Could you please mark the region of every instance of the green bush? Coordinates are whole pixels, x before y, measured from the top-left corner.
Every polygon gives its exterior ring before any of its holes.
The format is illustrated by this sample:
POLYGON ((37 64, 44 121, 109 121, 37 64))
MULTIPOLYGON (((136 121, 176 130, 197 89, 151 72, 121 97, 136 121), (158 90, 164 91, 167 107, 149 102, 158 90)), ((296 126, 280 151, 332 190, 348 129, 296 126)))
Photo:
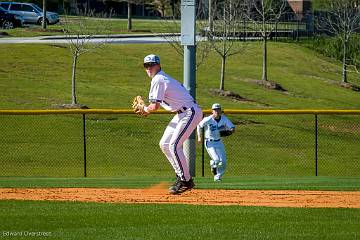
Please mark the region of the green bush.
MULTIPOLYGON (((320 36, 310 40, 305 40, 303 43, 308 47, 326 56, 342 61, 343 57, 343 43, 341 39, 337 37, 330 37, 320 36)), ((348 63, 352 65, 357 65, 355 66, 360 67, 360 36, 356 34, 351 36, 347 51, 347 55, 348 63)))

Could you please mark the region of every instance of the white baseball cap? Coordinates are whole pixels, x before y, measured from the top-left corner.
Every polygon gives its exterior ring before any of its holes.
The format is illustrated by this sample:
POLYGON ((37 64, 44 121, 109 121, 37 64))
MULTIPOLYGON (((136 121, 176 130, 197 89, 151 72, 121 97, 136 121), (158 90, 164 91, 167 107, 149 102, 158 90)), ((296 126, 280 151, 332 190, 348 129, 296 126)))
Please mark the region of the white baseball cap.
POLYGON ((157 55, 151 54, 149 55, 147 55, 144 59, 144 63, 153 63, 160 64, 160 59, 157 55))
POLYGON ((214 103, 212 106, 212 110, 219 109, 221 109, 221 105, 218 103, 214 103))

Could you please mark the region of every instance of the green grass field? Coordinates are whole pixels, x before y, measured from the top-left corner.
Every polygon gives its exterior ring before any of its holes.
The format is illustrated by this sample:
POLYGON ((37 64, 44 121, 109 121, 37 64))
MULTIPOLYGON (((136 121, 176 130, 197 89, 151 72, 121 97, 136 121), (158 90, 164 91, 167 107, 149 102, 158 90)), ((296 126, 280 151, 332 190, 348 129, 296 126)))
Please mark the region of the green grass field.
MULTIPOLYGON (((243 176, 239 177, 229 176, 223 179, 222 184, 214 183, 212 177, 208 176, 207 177, 195 176, 196 188, 201 189, 223 189, 264 190, 324 190, 333 191, 337 190, 356 191, 360 190, 360 179, 357 177, 276 177, 267 176, 263 177, 259 176, 243 176)), ((108 178, 103 177, 91 178, 72 178, 68 177, 64 178, 8 177, 4 177, 0 178, 0 187, 5 188, 39 188, 66 187, 77 187, 118 188, 127 188, 131 189, 144 188, 148 188, 161 182, 167 182, 171 184, 173 179, 168 177, 148 177, 140 176, 108 178)))
MULTIPOLYGON (((226 176, 315 176, 314 124, 312 116, 297 117, 269 116, 230 116, 235 121, 249 121, 260 122, 256 124, 238 124, 238 131, 232 136, 224 140, 227 147, 229 165, 226 176)), ((84 175, 82 116, 2 116, 2 123, 0 127, 3 137, 0 155, 2 166, 6 171, 1 172, 0 176, 57 177, 80 177, 84 175)), ((89 115, 86 123, 87 135, 86 169, 88 177, 111 177, 134 176, 172 177, 173 174, 169 165, 158 147, 158 142, 161 137, 164 127, 170 119, 170 115, 158 115, 143 119, 133 116, 126 115, 94 116, 89 115)), ((357 146, 359 139, 359 132, 349 132, 358 127, 355 116, 337 117, 323 116, 327 119, 319 119, 318 148, 318 176, 359 176, 359 150, 357 146), (336 126, 336 131, 332 130, 332 126, 336 126)), ((198 177, 202 175, 201 145, 197 145, 196 171, 198 177)), ((207 154, 204 159, 205 169, 205 175, 209 176, 207 154)))
MULTIPOLYGON (((202 206, 177 204, 173 205, 161 204, 128 204, 65 202, 53 201, 17 201, 1 200, 0 205, 0 219, 4 219, 0 228, 2 238, 26 239, 33 233, 32 239, 168 239, 207 239, 215 237, 219 239, 300 239, 356 239, 360 236, 359 225, 359 209, 323 208, 284 208, 262 207, 216 206, 202 206)), ((215 185, 210 178, 196 178, 197 188, 246 189, 283 189, 328 190, 359 190, 359 178, 328 178, 324 177, 292 178, 259 177, 233 178, 229 177, 220 185, 215 185)), ((85 187, 120 188, 141 188, 153 185, 168 178, 135 178, 117 178, 113 179, 107 178, 54 178, 50 179, 40 178, 0 178, 0 187, 85 187)))
MULTIPOLYGON (((269 79, 277 82, 287 89, 286 93, 266 89, 252 82, 261 77, 261 45, 256 42, 249 44, 247 51, 228 60, 225 88, 239 94, 250 101, 237 101, 213 95, 210 90, 219 86, 219 58, 213 53, 199 69, 197 77, 197 98, 200 105, 206 110, 214 101, 219 102, 227 109, 359 109, 360 94, 336 85, 340 78, 340 64, 295 44, 285 43, 269 43, 269 79)), ((230 117, 238 126, 237 132, 225 141, 229 157, 228 176, 245 176, 249 175, 272 176, 314 176, 314 116, 267 116, 235 115, 230 117)), ((2 122, 0 129, 4 137, 0 157, 3 167, 8 170, 2 172, 0 176, 61 177, 80 177, 84 175, 83 160, 82 116, 1 116, 2 122)), ((157 146, 165 125, 170 121, 171 115, 158 115, 143 119, 136 116, 116 115, 89 115, 87 119, 87 173, 89 177, 156 176, 169 177, 173 175, 170 167, 157 146), (134 147, 134 142, 143 147, 134 147)), ((180 56, 167 44, 148 45, 108 45, 94 52, 81 56, 78 67, 77 88, 79 102, 93 108, 107 108, 128 109, 133 96, 139 94, 147 96, 149 81, 142 70, 141 63, 144 53, 159 52, 166 72, 178 79, 182 79, 182 65, 180 56)), ((57 45, 2 45, 1 60, 0 87, 5 90, 0 97, 0 109, 39 109, 54 108, 71 100, 71 57, 67 46, 57 45)), ((358 116, 319 116, 319 167, 318 172, 320 176, 359 176, 360 170, 358 145, 360 120, 358 116)), ((198 145, 197 176, 201 174, 200 149, 198 145)), ((360 75, 350 74, 349 81, 359 84, 360 75)), ((208 169, 206 160, 206 175, 208 169)))
MULTIPOLYGON (((35 239, 181 239, 275 239, 356 239, 360 236, 359 225, 359 209, 313 209, 250 207, 240 207, 173 205, 138 204, 134 205, 126 204, 46 202, 28 201, 0 201, 0 217, 7 220, 2 223, 1 229, 4 239, 8 238, 4 234, 16 233, 37 232, 48 236, 35 239)), ((29 237, 22 236, 9 239, 28 239, 29 237)))
MULTIPOLYGON (((220 58, 213 52, 204 64, 198 69, 197 78, 197 94, 199 103, 206 109, 212 101, 216 100, 223 104, 225 108, 236 109, 359 109, 360 97, 358 93, 350 90, 338 87, 335 83, 341 81, 341 65, 310 50, 295 44, 285 43, 270 43, 269 50, 269 80, 279 82, 288 92, 271 91, 257 85, 253 81, 261 78, 261 43, 248 43, 247 51, 228 59, 225 88, 239 94, 252 102, 240 102, 213 96, 208 89, 218 88, 220 77, 220 58)), ((129 102, 135 92, 140 94, 147 95, 149 81, 142 69, 141 61, 146 53, 155 52, 161 56, 163 69, 177 79, 182 79, 182 65, 181 57, 168 44, 137 45, 109 45, 92 53, 86 54, 80 57, 78 68, 78 101, 92 108, 129 108, 129 102)), ((0 107, 4 109, 14 108, 23 109, 48 108, 55 104, 68 103, 71 99, 71 57, 70 50, 62 45, 8 45, 4 44, 0 53, 2 70, 0 74, 1 88, 8 90, 1 95, 0 107)), ((349 81, 360 86, 360 76, 353 73, 349 75, 349 81)))
MULTIPOLYGON (((46 236, 35 236, 31 239, 256 239, 358 239, 360 235, 359 226, 359 210, 355 209, 239 207, 137 204, 109 204, 68 202, 0 201, 1 239, 29 239, 29 232, 46 236)), ((0 156, 1 170, 0 187, 80 187, 143 188, 164 181, 171 181, 173 176, 172 170, 158 148, 158 141, 171 115, 158 115, 143 119, 133 116, 95 116, 88 116, 88 179, 83 177, 81 116, 0 116, 1 148, 0 156), (133 146, 134 141, 142 147, 133 146)), ((245 116, 231 116, 239 128, 236 134, 226 140, 229 158, 228 172, 220 186, 213 183, 207 168, 203 179, 198 161, 196 183, 198 188, 337 190, 358 191, 360 187, 358 145, 360 120, 355 116, 319 116, 319 164, 319 177, 314 177, 313 156, 313 116, 245 116)), ((261 45, 255 42, 250 44, 248 51, 228 60, 225 87, 252 101, 242 102, 212 95, 210 89, 219 87, 219 58, 214 54, 199 68, 197 78, 197 96, 199 104, 208 109, 214 101, 220 102, 227 109, 360 109, 360 94, 347 89, 340 88, 333 83, 340 81, 340 64, 295 44, 283 43, 269 43, 269 79, 281 84, 289 91, 285 93, 264 89, 252 81, 261 78, 261 45)), ((149 81, 142 70, 141 62, 145 54, 153 52, 161 56, 163 69, 178 79, 182 79, 182 60, 169 45, 163 44, 150 45, 110 45, 81 57, 78 70, 78 101, 92 108, 129 108, 132 97, 137 94, 147 95, 149 81)), ((68 48, 60 45, 2 45, 0 55, 0 109, 42 109, 53 108, 71 100, 71 59, 68 48)), ((360 86, 360 76, 351 73, 348 80, 360 86)))

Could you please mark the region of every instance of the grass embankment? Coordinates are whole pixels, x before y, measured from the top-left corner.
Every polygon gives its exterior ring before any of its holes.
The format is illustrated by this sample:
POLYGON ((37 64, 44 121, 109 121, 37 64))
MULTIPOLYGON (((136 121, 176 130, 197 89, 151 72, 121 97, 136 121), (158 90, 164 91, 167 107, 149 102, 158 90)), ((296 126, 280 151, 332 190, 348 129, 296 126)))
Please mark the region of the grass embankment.
MULTIPOLYGON (((278 109, 359 109, 360 95, 356 92, 338 87, 337 83, 341 80, 341 67, 339 63, 298 45, 286 43, 271 43, 269 47, 269 80, 279 82, 288 92, 272 91, 261 87, 252 81, 261 79, 261 63, 262 59, 260 43, 249 43, 247 51, 228 59, 225 86, 225 90, 230 90, 251 101, 240 102, 222 98, 216 98, 209 92, 209 88, 218 88, 220 76, 220 60, 214 52, 199 69, 197 75, 197 100, 204 108, 208 108, 210 103, 216 100, 224 104, 224 108, 259 109, 269 108, 278 109)), ((154 52, 161 56, 162 66, 165 71, 181 81, 182 77, 182 59, 168 44, 157 44, 137 45, 110 45, 91 53, 86 54, 80 57, 78 68, 77 85, 78 101, 92 108, 129 108, 129 101, 135 93, 147 95, 149 82, 142 68, 142 58, 148 53, 154 52)), ((0 108, 32 109, 37 108, 48 108, 55 104, 60 104, 71 101, 71 57, 69 49, 65 46, 59 45, 8 45, 4 44, 0 53, 2 70, 0 74, 2 88, 7 90, 1 94, 0 108)), ((349 81, 360 85, 360 76, 356 74, 350 74, 349 81)))
MULTIPOLYGON (((359 239, 359 209, 316 209, 221 206, 159 205, 148 204, 144 205, 23 201, 0 201, 0 217, 3 221, 1 231, 3 238, 11 235, 18 239, 27 239, 30 231, 39 238, 58 239, 277 239, 359 239)), ((87 121, 88 131, 88 146, 89 176, 110 176, 116 178, 82 178, 82 117, 64 116, 1 116, 0 132, 2 136, 0 157, 2 172, 0 187, 144 187, 172 179, 172 170, 158 148, 157 143, 170 116, 164 115, 141 119, 135 116, 117 116, 89 116, 87 121), (52 176, 56 178, 35 178, 3 177, 8 176, 52 176)), ((322 142, 321 177, 314 177, 312 144, 313 140, 313 116, 288 117, 284 116, 247 116, 231 116, 234 122, 238 122, 238 129, 235 135, 226 140, 229 158, 227 175, 221 184, 215 185, 210 177, 201 178, 198 161, 196 183, 198 188, 267 189, 359 190, 359 131, 359 118, 349 116, 329 117, 319 116, 322 142), (279 175, 288 177, 259 177, 259 175, 279 175), (356 177, 324 177, 329 174, 356 177), (304 177, 289 177, 297 174, 304 177)), ((360 94, 339 87, 333 83, 340 80, 340 65, 305 48, 290 44, 270 43, 269 79, 276 81, 288 89, 287 93, 268 90, 252 82, 261 76, 261 56, 259 43, 252 43, 250 51, 229 59, 227 70, 226 89, 233 91, 250 100, 241 102, 212 95, 208 89, 219 86, 219 61, 214 53, 198 71, 197 82, 197 101, 205 108, 209 108, 213 102, 220 102, 226 109, 359 109, 360 94)), ((46 45, 2 45, 0 80, 0 109, 44 109, 71 102, 71 59, 67 47, 46 45)), ((141 67, 142 58, 149 52, 160 54, 164 70, 178 79, 182 79, 182 60, 169 46, 165 45, 111 45, 80 58, 78 81, 78 100, 92 108, 129 108, 131 98, 137 94, 147 95, 149 82, 141 67)), ((352 74, 350 80, 359 83, 360 77, 352 74)), ((210 172, 205 168, 207 177, 210 172)))

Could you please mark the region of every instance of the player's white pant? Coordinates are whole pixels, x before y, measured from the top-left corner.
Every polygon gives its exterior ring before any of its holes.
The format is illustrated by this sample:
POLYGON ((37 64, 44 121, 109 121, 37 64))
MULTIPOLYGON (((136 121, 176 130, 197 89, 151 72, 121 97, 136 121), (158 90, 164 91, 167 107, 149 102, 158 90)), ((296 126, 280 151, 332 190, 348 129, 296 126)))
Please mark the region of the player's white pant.
POLYGON ((205 145, 205 147, 209 155, 212 160, 210 162, 211 167, 214 168, 216 167, 218 173, 214 176, 214 180, 220 180, 224 174, 227 164, 227 159, 224 145, 222 141, 223 140, 217 141, 212 141, 206 140, 205 145))
POLYGON ((187 181, 191 178, 189 170, 188 162, 185 157, 183 150, 183 144, 185 140, 189 137, 198 124, 202 119, 203 115, 202 110, 196 105, 192 106, 194 107, 189 108, 182 113, 175 115, 166 128, 162 137, 159 144, 161 149, 171 164, 177 176, 179 176, 183 181, 187 181))

